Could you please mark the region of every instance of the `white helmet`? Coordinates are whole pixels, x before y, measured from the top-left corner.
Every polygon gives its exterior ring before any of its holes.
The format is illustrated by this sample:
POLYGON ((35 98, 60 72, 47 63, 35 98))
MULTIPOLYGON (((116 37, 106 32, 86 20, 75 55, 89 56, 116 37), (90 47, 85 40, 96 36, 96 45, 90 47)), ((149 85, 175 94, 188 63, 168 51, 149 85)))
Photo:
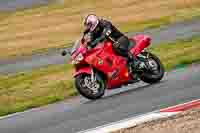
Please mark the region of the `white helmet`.
POLYGON ((97 16, 93 14, 89 14, 85 19, 84 21, 84 25, 87 31, 88 29, 90 32, 94 31, 98 24, 99 24, 99 20, 97 16))

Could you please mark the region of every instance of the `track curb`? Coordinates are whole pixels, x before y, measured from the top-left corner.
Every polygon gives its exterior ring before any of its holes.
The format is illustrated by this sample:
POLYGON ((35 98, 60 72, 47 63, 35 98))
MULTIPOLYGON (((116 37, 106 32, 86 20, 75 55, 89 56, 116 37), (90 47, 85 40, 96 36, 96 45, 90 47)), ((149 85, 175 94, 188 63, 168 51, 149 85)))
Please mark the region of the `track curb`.
POLYGON ((199 106, 200 108, 200 99, 196 99, 198 100, 193 100, 189 102, 184 103, 162 109, 155 111, 144 114, 137 116, 126 119, 120 121, 105 125, 97 127, 96 128, 83 131, 77 133, 106 133, 113 132, 119 130, 133 127, 143 123, 148 122, 155 120, 161 119, 162 118, 166 118, 177 114, 182 112, 199 106))

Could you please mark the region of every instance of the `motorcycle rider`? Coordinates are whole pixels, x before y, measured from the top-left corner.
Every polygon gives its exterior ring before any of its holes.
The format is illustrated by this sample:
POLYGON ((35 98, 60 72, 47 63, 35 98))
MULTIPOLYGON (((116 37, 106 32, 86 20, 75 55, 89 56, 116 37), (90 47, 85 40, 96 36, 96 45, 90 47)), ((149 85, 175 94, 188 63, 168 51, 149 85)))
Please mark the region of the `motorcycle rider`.
POLYGON ((84 26, 85 28, 83 34, 83 39, 86 34, 89 39, 88 44, 91 48, 93 48, 100 42, 105 40, 106 39, 110 40, 113 44, 114 51, 118 54, 128 59, 129 64, 131 65, 134 70, 141 68, 140 61, 135 58, 132 54, 129 54, 129 47, 130 43, 128 37, 126 36, 122 33, 114 26, 113 27, 112 23, 106 20, 98 18, 97 16, 93 14, 89 14, 84 20, 84 26))

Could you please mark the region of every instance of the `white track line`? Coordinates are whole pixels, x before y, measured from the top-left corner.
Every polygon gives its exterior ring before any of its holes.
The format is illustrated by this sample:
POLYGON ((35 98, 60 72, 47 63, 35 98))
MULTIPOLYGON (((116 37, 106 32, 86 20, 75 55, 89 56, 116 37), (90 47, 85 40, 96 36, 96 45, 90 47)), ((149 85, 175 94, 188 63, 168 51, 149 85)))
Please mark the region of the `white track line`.
POLYGON ((34 111, 38 111, 41 109, 39 108, 34 108, 21 112, 19 112, 11 114, 4 116, 0 117, 0 120, 4 119, 8 119, 9 118, 14 117, 25 114, 26 113, 33 112, 34 111))

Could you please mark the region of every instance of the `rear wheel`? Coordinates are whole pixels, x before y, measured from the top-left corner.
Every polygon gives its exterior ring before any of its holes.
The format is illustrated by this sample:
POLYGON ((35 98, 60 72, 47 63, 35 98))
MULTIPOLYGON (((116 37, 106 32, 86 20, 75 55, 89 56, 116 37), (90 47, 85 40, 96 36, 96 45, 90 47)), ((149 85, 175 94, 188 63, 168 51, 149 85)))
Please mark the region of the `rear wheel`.
POLYGON ((146 57, 147 57, 145 61, 145 63, 147 67, 141 75, 140 78, 141 80, 147 83, 154 84, 152 83, 156 83, 158 82, 163 78, 165 71, 164 67, 159 58, 155 55, 151 53, 145 52, 144 52, 140 54, 146 57))
POLYGON ((93 83, 92 80, 91 75, 89 74, 81 74, 75 77, 75 85, 79 93, 83 96, 89 99, 93 100, 101 98, 104 94, 105 90, 106 87, 105 82, 102 77, 97 75, 96 77, 95 75, 95 79, 96 79, 93 83))

